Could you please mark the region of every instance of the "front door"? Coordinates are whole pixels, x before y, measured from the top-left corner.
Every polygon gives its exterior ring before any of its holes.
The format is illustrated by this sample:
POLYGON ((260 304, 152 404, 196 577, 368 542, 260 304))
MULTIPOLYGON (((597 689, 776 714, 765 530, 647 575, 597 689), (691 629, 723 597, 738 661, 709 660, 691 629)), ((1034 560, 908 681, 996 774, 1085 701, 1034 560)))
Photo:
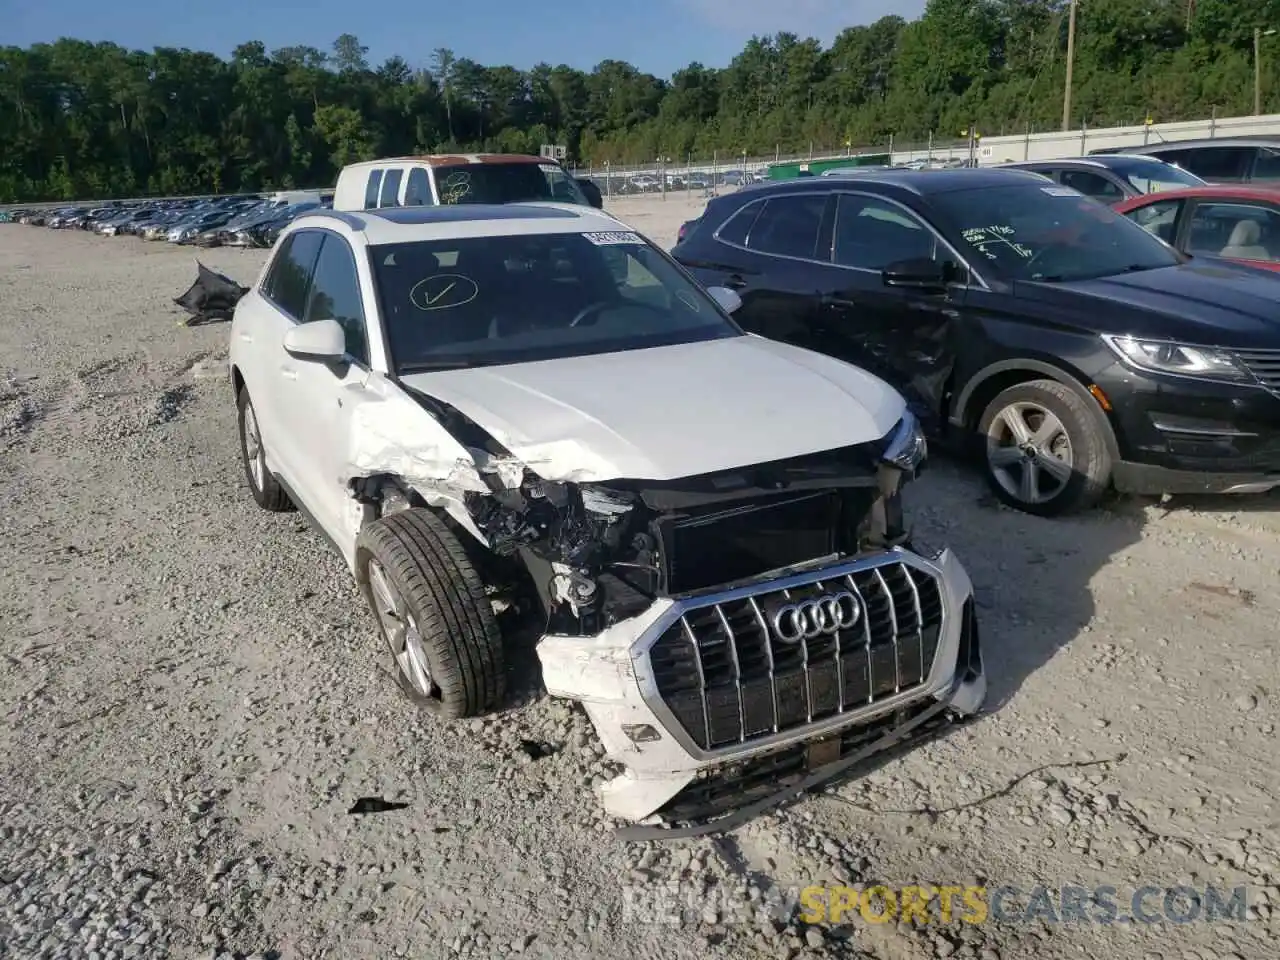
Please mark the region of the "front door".
POLYGON ((824 306, 828 317, 822 325, 824 340, 823 351, 851 362, 885 379, 904 394, 911 408, 925 424, 936 425, 941 415, 942 399, 956 350, 964 291, 958 283, 935 291, 886 285, 882 271, 891 265, 911 261, 951 264, 952 275, 960 279, 962 267, 946 245, 915 213, 892 201, 864 194, 840 193, 835 217, 831 267, 825 272, 824 306))
POLYGON ((286 430, 297 436, 297 467, 289 481, 319 524, 326 530, 346 530, 352 525, 354 503, 346 486, 351 450, 351 410, 366 397, 365 386, 370 375, 368 338, 355 258, 345 237, 324 230, 304 311, 297 323, 311 323, 332 318, 345 329, 347 358, 341 363, 329 364, 312 360, 292 358, 292 376, 285 381, 281 408, 286 430))

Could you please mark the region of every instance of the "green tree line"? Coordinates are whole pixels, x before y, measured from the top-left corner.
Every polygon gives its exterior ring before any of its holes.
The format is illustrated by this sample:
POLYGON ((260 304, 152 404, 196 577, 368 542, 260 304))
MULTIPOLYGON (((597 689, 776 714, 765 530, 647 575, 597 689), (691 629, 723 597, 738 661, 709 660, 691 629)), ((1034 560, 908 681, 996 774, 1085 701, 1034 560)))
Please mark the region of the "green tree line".
MULTIPOLYGON (((704 158, 860 145, 954 137, 973 123, 986 135, 1058 128, 1067 58, 1067 0, 930 0, 923 16, 912 23, 894 15, 843 30, 830 46, 789 33, 753 38, 724 69, 693 63, 664 80, 621 60, 604 60, 589 72, 541 63, 528 70, 479 64, 444 47, 418 54, 422 67, 396 55, 375 67, 357 37, 343 34, 328 51, 245 42, 228 59, 188 49, 129 50, 117 45, 65 39, 28 48, 0 47, 0 201, 240 191, 333 184, 338 168, 355 159, 462 149, 535 152, 541 143, 563 143, 578 164, 646 162, 659 155, 704 158)), ((1075 48, 1072 126, 1137 123, 1149 115, 1160 121, 1252 112, 1255 30, 1280 29, 1280 0, 1079 0, 1075 48)), ((1280 108, 1280 38, 1262 38, 1264 107, 1280 108)))

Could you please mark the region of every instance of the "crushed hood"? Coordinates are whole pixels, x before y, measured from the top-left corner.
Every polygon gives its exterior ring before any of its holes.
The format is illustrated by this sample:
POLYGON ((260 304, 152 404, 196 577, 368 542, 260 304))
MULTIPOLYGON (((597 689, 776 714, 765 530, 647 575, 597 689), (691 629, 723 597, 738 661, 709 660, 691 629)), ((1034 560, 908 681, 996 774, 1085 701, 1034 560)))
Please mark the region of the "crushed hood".
POLYGON ((886 435, 905 412, 904 399, 884 381, 848 363, 753 335, 728 339, 537 362, 405 375, 404 385, 456 407, 543 478, 562 481, 587 482, 620 479, 672 480, 872 441, 886 435))

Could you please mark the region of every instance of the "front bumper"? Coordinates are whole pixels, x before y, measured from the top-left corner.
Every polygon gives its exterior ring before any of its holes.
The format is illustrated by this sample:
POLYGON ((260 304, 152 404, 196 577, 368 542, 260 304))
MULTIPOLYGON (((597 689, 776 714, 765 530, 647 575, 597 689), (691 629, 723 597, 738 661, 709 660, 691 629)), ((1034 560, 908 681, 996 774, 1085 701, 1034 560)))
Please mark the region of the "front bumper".
MULTIPOLYGON (((610 758, 625 767, 625 772, 600 787, 601 802, 611 815, 636 822, 657 815, 663 820, 690 820, 724 811, 772 785, 785 785, 785 778, 827 762, 914 713, 945 699, 953 715, 977 714, 986 698, 986 680, 979 649, 972 586, 966 571, 949 550, 929 560, 901 548, 827 568, 725 592, 659 601, 639 616, 614 626, 596 638, 545 636, 538 649, 548 692, 582 702, 610 758), (687 625, 689 615, 713 611, 723 619, 728 604, 802 589, 819 584, 854 584, 854 578, 904 564, 937 583, 941 614, 930 664, 919 658, 920 682, 846 703, 841 694, 839 708, 822 711, 820 718, 779 727, 779 709, 794 706, 797 674, 774 674, 772 654, 767 683, 772 690, 773 726, 752 736, 744 719, 731 743, 718 740, 711 749, 698 744, 660 692, 650 652, 660 637, 676 624, 687 625), (805 756, 804 744, 820 744, 810 756, 805 756)), ((870 632, 863 648, 861 633, 841 630, 836 639, 835 661, 841 661, 841 642, 855 663, 867 662, 869 679, 873 674, 870 632)), ((810 663, 807 643, 801 683, 811 712, 822 681, 817 675, 818 659, 810 663)), ((889 662, 906 662, 916 640, 895 632, 889 662)), ((724 707, 723 691, 702 687, 703 706, 713 711, 724 707)), ((739 663, 740 644, 729 631, 735 676, 744 676, 739 663)), ((737 716, 742 719, 745 685, 738 685, 737 716)), ((883 642, 874 648, 877 658, 889 648, 883 642)), ((861 597, 866 611, 877 598, 861 597)), ((705 677, 700 658, 696 676, 705 677)), ((705 729, 711 739, 712 720, 705 729)))
POLYGON ((1113 408, 1110 414, 1119 444, 1120 461, 1115 465, 1113 483, 1119 492, 1140 494, 1259 493, 1280 485, 1280 396, 1258 384, 1220 383, 1189 378, 1142 374, 1116 365, 1116 380, 1103 379, 1099 381, 1113 408))

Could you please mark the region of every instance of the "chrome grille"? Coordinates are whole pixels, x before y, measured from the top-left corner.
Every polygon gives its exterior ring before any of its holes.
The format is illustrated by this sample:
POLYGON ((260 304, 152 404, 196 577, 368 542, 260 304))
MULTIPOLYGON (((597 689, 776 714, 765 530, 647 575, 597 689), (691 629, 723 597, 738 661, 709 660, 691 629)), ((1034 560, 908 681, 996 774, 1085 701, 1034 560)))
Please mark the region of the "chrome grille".
POLYGON ((1280 351, 1272 350, 1260 350, 1258 351, 1235 351, 1235 355, 1257 381, 1266 388, 1273 391, 1280 391, 1280 351))
POLYGON ((867 706, 922 685, 930 673, 939 640, 943 611, 939 585, 931 573, 906 563, 893 562, 850 570, 782 589, 765 584, 761 592, 724 599, 710 598, 705 604, 685 609, 648 649, 649 666, 658 695, 687 737, 703 751, 724 748, 795 728, 867 706), (770 627, 770 609, 842 589, 852 591, 862 602, 862 615, 851 628, 793 643, 782 642, 770 627))

